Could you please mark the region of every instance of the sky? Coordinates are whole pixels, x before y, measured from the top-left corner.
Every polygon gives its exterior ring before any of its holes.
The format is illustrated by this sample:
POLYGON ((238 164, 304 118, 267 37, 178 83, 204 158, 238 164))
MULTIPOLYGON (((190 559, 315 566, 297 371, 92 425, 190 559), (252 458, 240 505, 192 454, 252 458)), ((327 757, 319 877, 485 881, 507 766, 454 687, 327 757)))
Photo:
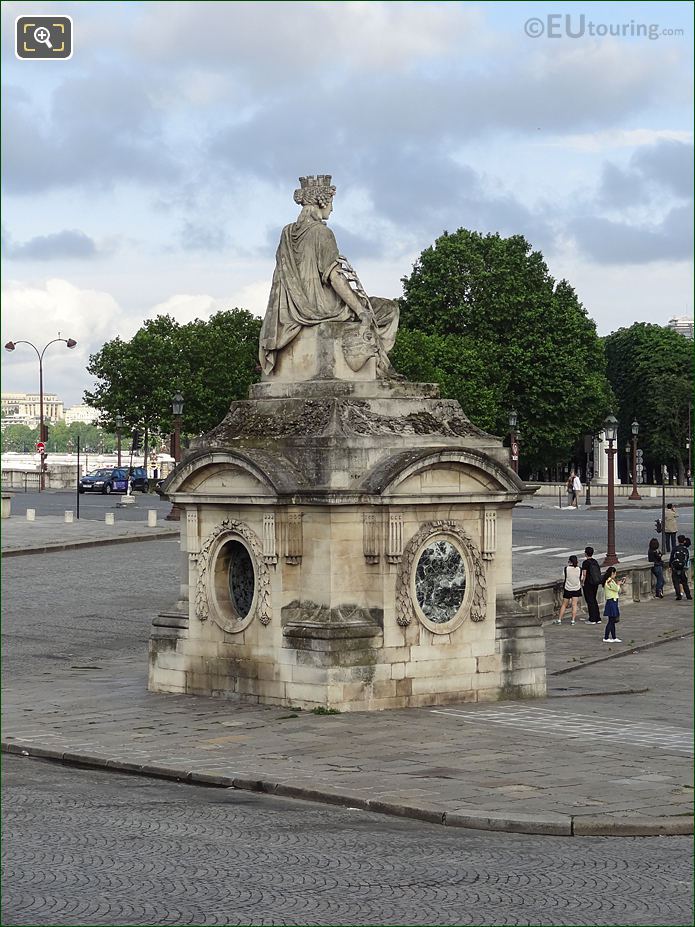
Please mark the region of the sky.
MULTIPOLYGON (((692 3, 180 2, 2 3, 2 341, 25 339, 40 347, 59 334, 79 342, 74 351, 52 344, 45 357, 45 388, 72 406, 92 384, 85 366, 106 339, 131 337, 146 319, 166 312, 182 323, 237 306, 264 315, 280 229, 298 215, 292 196, 300 174, 332 174, 337 190, 330 225, 370 294, 396 298, 416 259, 445 229, 522 234, 543 254, 553 277, 570 281, 601 335, 640 320, 664 325, 672 315, 692 315, 693 170, 692 84, 693 8, 692 3), (70 60, 28 61, 15 58, 14 32, 17 15, 71 15, 75 48, 70 60)), ((29 347, 2 353, 2 391, 37 391, 39 363, 29 347)))

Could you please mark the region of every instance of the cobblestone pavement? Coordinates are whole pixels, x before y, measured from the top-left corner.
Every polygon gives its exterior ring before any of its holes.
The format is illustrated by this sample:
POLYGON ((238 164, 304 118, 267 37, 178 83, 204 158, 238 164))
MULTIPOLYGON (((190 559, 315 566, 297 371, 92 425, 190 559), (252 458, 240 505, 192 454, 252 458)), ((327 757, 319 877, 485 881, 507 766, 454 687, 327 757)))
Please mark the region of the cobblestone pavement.
POLYGON ((5 563, 4 630, 6 647, 3 740, 17 750, 40 747, 108 762, 168 770, 172 775, 218 775, 249 789, 260 780, 298 794, 319 790, 323 797, 362 805, 389 802, 406 814, 422 813, 451 824, 482 817, 493 823, 516 821, 519 827, 545 827, 578 833, 600 819, 618 827, 626 817, 665 819, 669 824, 682 824, 691 812, 691 759, 684 747, 691 729, 691 612, 687 603, 665 599, 625 607, 620 627, 624 645, 602 645, 600 627, 551 625, 546 628, 551 695, 566 696, 500 705, 466 704, 445 710, 427 709, 317 717, 311 713, 195 697, 160 695, 146 692, 146 640, 152 615, 171 602, 177 544, 174 540, 16 558, 5 563), (625 649, 660 640, 661 645, 631 653, 625 649), (37 608, 50 588, 50 608, 37 608))
POLYGON ((5 759, 2 923, 16 925, 345 925, 682 925, 692 922, 692 840, 684 837, 620 838, 561 838, 457 830, 307 803, 73 769, 13 757, 5 759))

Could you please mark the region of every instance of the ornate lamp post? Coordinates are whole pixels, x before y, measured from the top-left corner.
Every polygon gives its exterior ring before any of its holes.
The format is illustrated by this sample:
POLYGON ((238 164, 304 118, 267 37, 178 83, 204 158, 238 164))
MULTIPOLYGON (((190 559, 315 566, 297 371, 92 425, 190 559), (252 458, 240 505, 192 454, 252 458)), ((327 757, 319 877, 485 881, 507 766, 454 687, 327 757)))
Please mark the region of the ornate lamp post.
POLYGON ((633 487, 631 495, 629 497, 630 500, 640 500, 641 496, 637 489, 637 439, 639 431, 639 424, 636 420, 631 423, 632 439, 632 461, 633 483, 633 487))
MULTIPOLYGON (((184 398, 179 391, 172 397, 173 431, 171 437, 170 453, 174 460, 175 464, 179 463, 181 454, 180 448, 181 421, 183 412, 184 398)), ((170 511, 166 517, 166 520, 180 520, 180 511, 174 502, 170 511)))
POLYGON ((180 392, 177 392, 172 398, 173 424, 174 428, 172 436, 171 451, 171 455, 174 459, 175 463, 179 462, 181 457, 180 448, 181 420, 183 412, 184 398, 180 392))
POLYGON ((625 455, 626 475, 625 484, 629 483, 630 479, 631 459, 631 452, 632 450, 631 443, 627 443, 624 449, 625 455))
POLYGON ((516 410, 511 410, 508 416, 508 420, 510 431, 510 463, 515 473, 518 474, 519 462, 519 446, 517 436, 517 428, 518 416, 516 410))
POLYGON ((120 468, 122 464, 122 431, 124 420, 122 415, 117 415, 115 418, 117 445, 117 466, 120 468))
POLYGON ((8 341, 4 348, 9 351, 14 351, 17 345, 22 344, 26 344, 33 348, 37 355, 39 362, 39 388, 40 410, 40 419, 39 442, 41 446, 40 453, 40 468, 39 491, 45 490, 45 461, 46 455, 45 448, 45 444, 47 437, 47 431, 44 421, 43 376, 43 357, 48 347, 52 344, 63 341, 70 350, 78 344, 74 339, 64 339, 59 337, 48 342, 41 351, 31 342, 26 340, 8 341))
POLYGON ((608 445, 606 452, 608 456, 607 493, 607 552, 603 562, 603 566, 610 566, 619 563, 615 550, 615 513, 614 490, 614 459, 617 452, 615 445, 617 437, 617 419, 610 413, 604 424, 604 431, 608 445))

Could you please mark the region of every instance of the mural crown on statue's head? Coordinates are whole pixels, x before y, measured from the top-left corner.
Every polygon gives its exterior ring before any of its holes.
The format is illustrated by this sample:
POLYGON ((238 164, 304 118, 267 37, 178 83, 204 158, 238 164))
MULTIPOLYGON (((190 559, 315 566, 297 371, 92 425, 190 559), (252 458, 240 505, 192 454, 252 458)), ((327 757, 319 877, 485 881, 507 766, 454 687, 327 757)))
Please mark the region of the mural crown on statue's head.
POLYGON ((336 187, 331 184, 332 175, 311 175, 299 177, 300 187, 294 191, 294 200, 298 205, 305 206, 317 205, 324 209, 332 199, 336 192, 336 187))

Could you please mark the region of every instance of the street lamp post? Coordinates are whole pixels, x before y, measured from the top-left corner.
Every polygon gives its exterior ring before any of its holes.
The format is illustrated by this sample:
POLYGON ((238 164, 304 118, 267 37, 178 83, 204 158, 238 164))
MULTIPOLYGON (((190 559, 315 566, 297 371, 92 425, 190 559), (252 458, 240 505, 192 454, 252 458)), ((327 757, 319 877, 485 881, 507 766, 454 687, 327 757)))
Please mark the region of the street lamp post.
POLYGON ((630 500, 640 500, 641 496, 638 491, 637 486, 637 439, 639 431, 639 424, 636 420, 631 423, 632 439, 632 460, 633 482, 633 487, 631 495, 629 497, 630 500))
POLYGON ((615 511, 614 488, 614 459, 617 452, 615 446, 617 435, 617 419, 610 413, 604 424, 604 430, 608 444, 606 451, 608 456, 607 493, 607 551, 602 566, 611 566, 619 562, 615 549, 615 511))
MULTIPOLYGON (((626 476, 624 483, 626 484, 630 482, 631 458, 632 447, 631 443, 627 443, 624 448, 625 454, 626 476)), ((623 482, 620 479, 618 473, 618 478, 621 483, 623 482)))
POLYGON ((40 418, 39 441, 41 443, 40 458, 40 468, 39 491, 45 490, 45 443, 47 436, 44 420, 43 379, 43 357, 48 347, 52 344, 59 342, 64 342, 69 349, 74 348, 78 343, 72 338, 66 339, 59 337, 48 342, 41 351, 31 342, 26 340, 10 341, 6 343, 5 349, 13 352, 18 344, 26 344, 35 350, 39 361, 39 384, 40 418))
POLYGON ((518 416, 516 410, 511 410, 508 416, 508 420, 510 431, 510 462, 514 472, 518 474, 519 464, 519 447, 517 433, 517 428, 518 416))
POLYGON ((123 416, 118 414, 115 418, 117 443, 117 466, 120 468, 122 464, 122 429, 124 422, 123 416))
MULTIPOLYGON (((179 463, 181 455, 180 448, 181 422, 183 412, 184 396, 178 391, 172 398, 173 428, 171 439, 170 453, 174 460, 175 465, 179 463)), ((174 502, 170 511, 166 517, 166 520, 180 520, 180 510, 174 502)))

